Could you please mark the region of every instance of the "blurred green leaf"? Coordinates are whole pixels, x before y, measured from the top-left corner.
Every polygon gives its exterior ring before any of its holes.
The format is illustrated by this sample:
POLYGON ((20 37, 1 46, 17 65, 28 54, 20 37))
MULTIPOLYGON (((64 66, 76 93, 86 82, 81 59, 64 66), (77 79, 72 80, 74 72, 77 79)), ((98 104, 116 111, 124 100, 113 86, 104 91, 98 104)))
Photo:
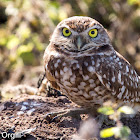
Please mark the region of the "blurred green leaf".
POLYGON ((118 134, 121 134, 117 136, 116 134, 116 136, 121 138, 128 138, 126 140, 128 139, 129 135, 131 134, 131 130, 128 128, 130 127, 124 126, 120 128, 120 133, 118 134))
POLYGON ((118 109, 118 110, 120 113, 129 114, 134 114, 135 112, 131 107, 125 106, 123 106, 118 109))
POLYGON ((64 9, 61 8, 58 12, 59 12, 59 19, 60 21, 68 17, 67 16, 67 15, 64 9))
POLYGON ((110 127, 112 128, 108 128, 100 131, 100 135, 102 138, 106 138, 111 137, 114 135, 116 135, 114 134, 119 132, 119 128, 117 127, 110 127))
POLYGON ((34 44, 36 47, 38 51, 40 51, 44 50, 44 47, 40 41, 37 35, 34 35, 32 39, 34 44))
POLYGON ((25 28, 25 29, 20 28, 19 31, 21 35, 22 38, 24 39, 29 38, 31 34, 31 30, 29 28, 25 28))
POLYGON ((140 7, 140 0, 126 0, 129 2, 127 3, 131 5, 138 4, 140 7))
POLYGON ((100 132, 100 136, 103 138, 106 138, 114 136, 113 135, 117 138, 128 138, 131 133, 131 130, 128 128, 130 127, 124 126, 120 127, 113 127, 101 130, 100 132))
POLYGON ((31 65, 32 64, 33 66, 34 56, 32 52, 22 52, 24 53, 20 54, 20 56, 22 59, 24 64, 29 65, 31 65))
POLYGON ((17 49, 17 53, 20 58, 22 58, 24 64, 28 65, 31 64, 33 65, 34 57, 33 52, 32 54, 33 47, 33 43, 29 43, 26 45, 22 45, 17 49))
POLYGON ((17 59, 17 57, 16 53, 11 53, 9 56, 9 58, 11 62, 11 63, 15 63, 17 59))
POLYGON ((17 53, 19 56, 24 53, 31 52, 33 48, 33 44, 31 43, 27 44, 29 45, 22 45, 17 49, 17 53))
POLYGON ((112 107, 104 106, 106 107, 102 107, 98 109, 98 112, 103 114, 106 115, 110 115, 114 113, 114 111, 112 107))
POLYGON ((18 46, 20 42, 18 38, 14 35, 11 35, 8 40, 9 40, 7 44, 7 47, 8 49, 12 49, 18 46))
POLYGON ((54 7, 58 9, 60 6, 59 2, 57 1, 50 1, 49 5, 52 7, 54 7))
POLYGON ((0 45, 5 46, 7 42, 7 38, 3 37, 1 38, 0 39, 0 45))

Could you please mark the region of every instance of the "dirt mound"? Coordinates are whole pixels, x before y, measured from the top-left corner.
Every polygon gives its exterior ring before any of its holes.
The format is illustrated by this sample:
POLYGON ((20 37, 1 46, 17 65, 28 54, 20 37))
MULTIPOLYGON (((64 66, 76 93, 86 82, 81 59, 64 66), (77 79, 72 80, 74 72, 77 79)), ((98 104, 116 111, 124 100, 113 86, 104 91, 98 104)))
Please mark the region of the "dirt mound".
MULTIPOLYGON (((81 129, 84 132, 80 127, 82 121, 83 122, 88 119, 88 115, 82 115, 81 118, 82 119, 69 117, 64 117, 59 121, 55 121, 53 122, 44 118, 47 113, 51 112, 55 112, 61 110, 71 109, 77 107, 77 105, 68 100, 69 99, 65 96, 56 96, 44 97, 36 95, 21 94, 21 95, 15 97, 7 101, 3 102, 0 103, 0 134, 0 139, 5 138, 10 139, 16 135, 16 137, 21 136, 23 136, 22 137, 18 139, 31 140, 36 140, 34 139, 42 140, 46 139, 51 140, 65 140, 78 139, 78 136, 74 136, 81 133, 81 129)), ((140 139, 140 115, 138 115, 133 118, 127 119, 122 118, 122 120, 124 124, 129 126, 131 129, 133 133, 132 137, 135 139, 140 139)), ((97 139, 101 140, 102 139, 97 136, 97 137, 92 139, 97 139)), ((108 127, 110 126, 103 125, 102 128, 108 127)), ((110 138, 108 139, 112 140, 115 138, 110 138)), ((96 127, 93 124, 94 128, 96 127)), ((92 131, 96 131, 94 130, 89 130, 92 131)))

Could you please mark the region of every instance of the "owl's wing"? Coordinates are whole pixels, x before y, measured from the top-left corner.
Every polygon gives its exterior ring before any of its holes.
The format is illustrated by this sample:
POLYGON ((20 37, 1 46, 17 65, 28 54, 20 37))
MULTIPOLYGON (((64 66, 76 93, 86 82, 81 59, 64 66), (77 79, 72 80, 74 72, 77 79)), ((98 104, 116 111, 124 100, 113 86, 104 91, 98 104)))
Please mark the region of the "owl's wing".
POLYGON ((47 80, 48 80, 52 87, 53 88, 57 90, 60 90, 60 88, 57 84, 54 77, 53 76, 50 71, 51 63, 49 65, 49 63, 51 60, 51 56, 53 52, 51 45, 49 45, 46 49, 43 57, 44 61, 44 64, 46 76, 47 80))
POLYGON ((136 72, 133 68, 119 53, 115 52, 110 55, 100 58, 100 62, 99 60, 98 63, 95 69, 96 74, 101 83, 110 91, 111 91, 112 95, 116 96, 118 99, 122 99, 125 101, 136 102, 140 102, 140 79, 136 72))

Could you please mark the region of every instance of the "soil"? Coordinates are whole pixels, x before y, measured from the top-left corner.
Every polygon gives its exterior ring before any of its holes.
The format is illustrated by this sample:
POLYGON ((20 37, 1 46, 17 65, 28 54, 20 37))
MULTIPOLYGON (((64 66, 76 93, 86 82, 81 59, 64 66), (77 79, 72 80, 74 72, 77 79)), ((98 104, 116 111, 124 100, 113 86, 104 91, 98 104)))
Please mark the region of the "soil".
MULTIPOLYGON (((22 132, 26 134, 19 139, 34 140, 42 140, 46 139, 51 140, 60 140, 79 139, 75 137, 77 137, 81 124, 81 122, 88 120, 88 116, 86 115, 82 115, 81 118, 82 119, 70 117, 64 117, 59 120, 55 120, 53 121, 48 118, 45 118, 46 114, 50 112, 54 112, 62 110, 71 109, 77 107, 77 105, 73 103, 65 96, 60 96, 62 95, 55 97, 54 96, 46 97, 42 96, 25 94, 21 94, 21 95, 15 97, 10 99, 10 100, 3 102, 0 103, 0 132, 1 136, 0 139, 2 139, 2 137, 6 137, 6 133, 5 132, 9 133, 9 140, 12 136, 10 134, 14 134, 18 132, 22 132)), ((131 128, 133 135, 133 139, 140 139, 139 137, 140 133, 140 113, 133 118, 122 119, 123 123, 131 128)), ((97 134, 93 139, 100 139, 97 134)), ((103 124, 102 128, 109 127, 104 125, 103 124)), ((89 130, 94 132, 95 130, 89 130)), ((111 138, 109 139, 113 139, 115 138, 111 138)), ((84 132, 79 132, 82 133, 84 132)))

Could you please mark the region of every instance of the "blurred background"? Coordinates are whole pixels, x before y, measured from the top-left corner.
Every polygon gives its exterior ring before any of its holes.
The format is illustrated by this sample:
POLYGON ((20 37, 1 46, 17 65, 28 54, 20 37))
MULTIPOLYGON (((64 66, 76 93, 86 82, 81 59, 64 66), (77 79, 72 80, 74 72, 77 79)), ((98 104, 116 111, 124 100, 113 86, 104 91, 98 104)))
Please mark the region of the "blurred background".
POLYGON ((76 0, 0 0, 0 85, 9 84, 13 85, 22 84, 27 84, 37 86, 37 82, 40 74, 44 72, 43 63, 43 53, 49 42, 49 38, 57 24, 62 20, 71 16, 79 15, 82 16, 89 16, 99 21, 108 31, 113 44, 114 48, 126 58, 135 68, 140 76, 140 0, 76 0))

